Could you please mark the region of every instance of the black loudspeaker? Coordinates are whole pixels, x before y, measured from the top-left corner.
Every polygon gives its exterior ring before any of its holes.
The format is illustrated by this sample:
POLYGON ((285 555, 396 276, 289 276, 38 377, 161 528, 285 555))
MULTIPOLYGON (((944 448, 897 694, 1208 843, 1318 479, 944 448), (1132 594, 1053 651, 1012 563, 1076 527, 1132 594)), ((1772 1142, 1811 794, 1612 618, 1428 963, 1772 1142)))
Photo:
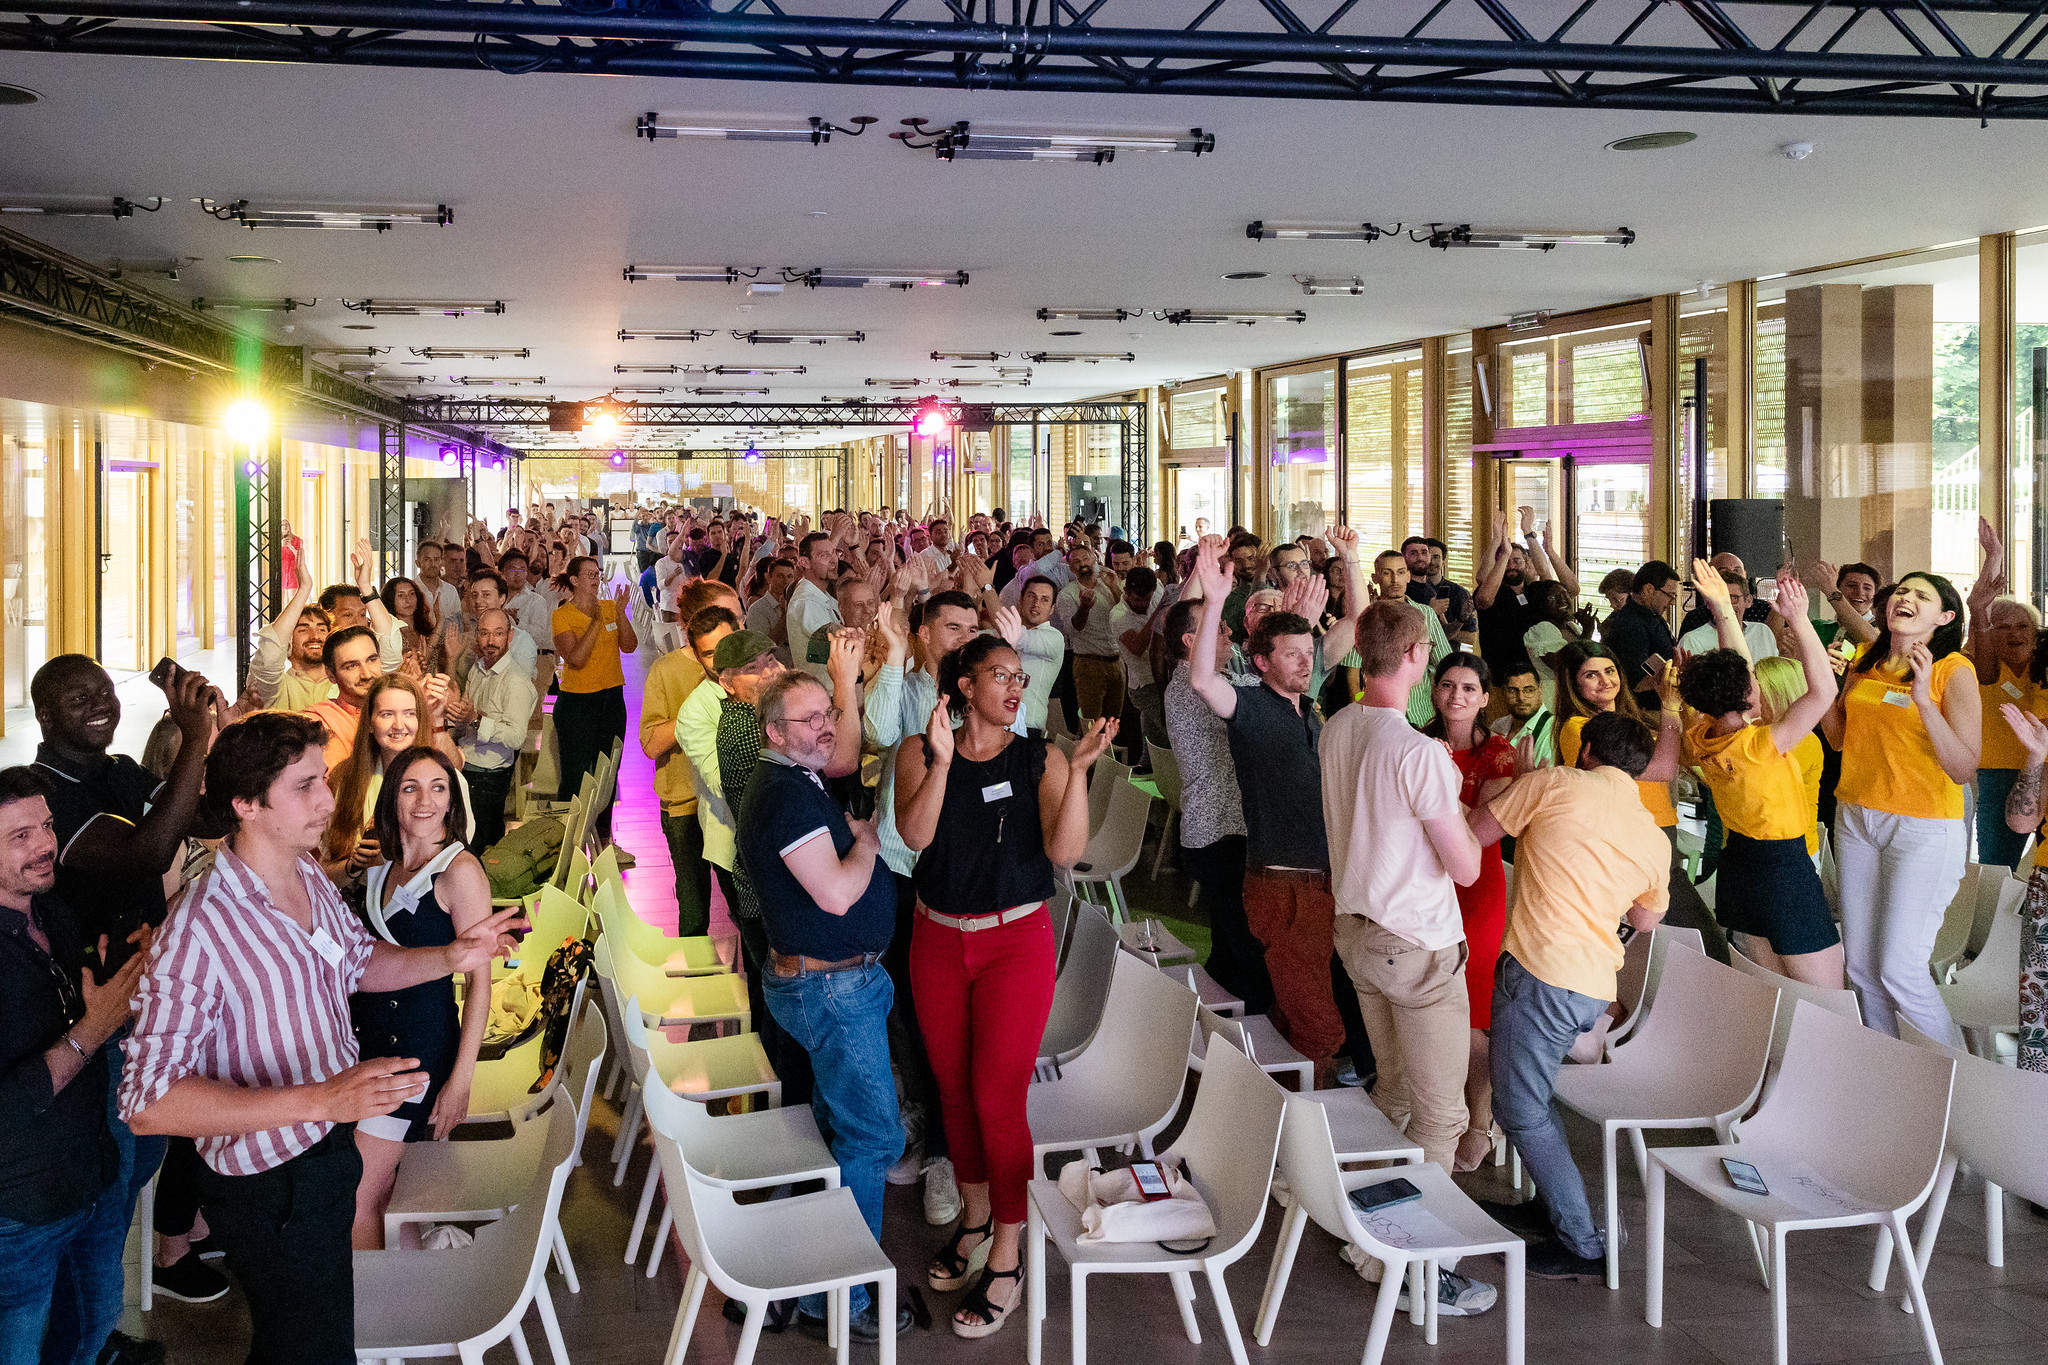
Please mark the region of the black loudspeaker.
POLYGON ((958 426, 962 432, 992 432, 994 428, 994 406, 987 404, 968 404, 960 406, 958 426))
POLYGON ((1775 499, 1716 499, 1709 502, 1709 532, 1710 554, 1731 553, 1741 559, 1747 572, 1758 579, 1774 576, 1784 561, 1784 503, 1775 499))

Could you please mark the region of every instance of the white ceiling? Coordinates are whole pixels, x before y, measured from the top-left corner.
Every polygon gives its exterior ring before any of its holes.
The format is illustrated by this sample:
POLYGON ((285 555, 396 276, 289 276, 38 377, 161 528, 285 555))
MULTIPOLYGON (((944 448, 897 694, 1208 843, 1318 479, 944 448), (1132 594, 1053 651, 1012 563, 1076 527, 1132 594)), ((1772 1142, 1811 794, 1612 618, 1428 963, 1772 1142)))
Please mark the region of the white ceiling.
POLYGON ((41 91, 41 104, 0 108, 0 196, 165 196, 163 212, 122 221, 5 219, 87 259, 199 257, 171 294, 319 297, 317 309, 259 318, 270 339, 294 344, 394 346, 384 367, 413 373, 545 375, 546 388, 473 391, 583 398, 623 385, 740 382, 613 375, 614 363, 805 363, 808 375, 770 380, 772 402, 866 393, 864 378, 979 376, 928 360, 930 351, 1131 350, 1136 364, 1039 366, 1027 390, 961 390, 961 400, 1056 401, 1464 329, 1533 308, 1567 309, 2048 223, 2048 177, 2039 172, 2040 125, 1657 114, 807 86, 580 76, 429 72, 0 53, 0 79, 41 91), (1043 127, 1213 130, 1213 155, 1126 155, 1111 165, 941 162, 885 139, 904 116, 1043 127), (1636 229, 1633 248, 1438 252, 1410 243, 1250 242, 1242 229, 1252 218, 1636 229), (738 287, 622 281, 626 263, 966 269, 966 289, 806 291, 750 301, 738 287), (370 232, 251 231, 207 218, 188 201, 199 196, 335 204, 449 203, 454 226, 370 232), (881 118, 865 137, 824 146, 637 140, 633 120, 645 112, 881 118), (1040 305, 1305 309, 1309 322, 1217 327, 1036 321, 1040 305), (725 336, 693 344, 619 343, 620 327, 863 329, 864 345, 750 347, 725 336), (362 296, 504 298, 504 317, 363 319, 337 302, 362 296), (407 346, 531 346, 533 358, 399 366, 407 346), (1635 155, 1602 150, 1613 138, 1671 128, 1700 134, 1685 148, 1635 155), (1365 296, 1303 298, 1289 275, 1362 275, 1365 296), (233 252, 277 257, 277 265, 228 265, 233 252), (1797 163, 1776 149, 1796 140, 1817 146, 1797 163), (1269 270, 1263 281, 1224 282, 1226 271, 1269 270))

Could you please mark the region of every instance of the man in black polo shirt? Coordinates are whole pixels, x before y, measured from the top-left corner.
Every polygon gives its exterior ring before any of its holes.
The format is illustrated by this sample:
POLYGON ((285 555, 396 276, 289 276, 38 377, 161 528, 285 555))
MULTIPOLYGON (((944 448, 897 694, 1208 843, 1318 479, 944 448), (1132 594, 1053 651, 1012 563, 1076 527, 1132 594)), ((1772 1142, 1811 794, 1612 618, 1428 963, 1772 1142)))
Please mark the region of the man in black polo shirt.
POLYGON ((1334 1056, 1346 1033, 1335 1001, 1330 964, 1334 950, 1334 914, 1317 745, 1322 723, 1308 695, 1316 650, 1309 621, 1292 613, 1276 610, 1259 620, 1246 649, 1259 680, 1256 686, 1234 687, 1215 667, 1223 603, 1231 583, 1217 556, 1198 552, 1195 571, 1203 596, 1201 623, 1190 658, 1190 686, 1225 723, 1240 790, 1247 835, 1244 904, 1249 925, 1262 944, 1274 991, 1273 1021, 1292 1046, 1314 1062, 1316 1088, 1327 1088, 1335 1078, 1334 1056))
MULTIPOLYGON (((107 671, 88 656, 67 653, 48 660, 31 680, 31 697, 43 736, 34 765, 49 787, 49 805, 60 850, 56 870, 56 891, 76 916, 85 943, 107 938, 109 963, 119 966, 132 950, 126 946, 137 929, 162 925, 167 911, 163 878, 183 856, 186 838, 196 832, 204 764, 221 700, 218 692, 197 672, 181 669, 161 683, 182 742, 167 778, 160 779, 132 758, 107 752, 121 717, 121 704, 107 671)), ((208 1302, 227 1293, 228 1281, 185 1246, 198 1212, 194 1160, 170 1161, 159 1194, 157 1223, 168 1230, 156 1277, 163 1293, 190 1302, 208 1302)), ((167 1140, 134 1137, 117 1117, 112 1124, 132 1199, 166 1162, 167 1140)), ((123 1053, 117 1036, 107 1056, 112 1086, 119 1087, 123 1053)))
POLYGON ((10 1365, 93 1365, 121 1314, 124 1286, 122 1260, 131 1210, 118 1146, 108 1126, 108 1040, 127 1023, 149 931, 140 928, 125 964, 100 981, 87 962, 105 963, 89 954, 72 915, 53 890, 58 848, 42 776, 28 766, 0 769, 0 1001, 0 1176, 0 1360, 10 1365))
POLYGON ((1654 694, 1654 684, 1647 670, 1647 660, 1654 656, 1669 662, 1675 659, 1676 645, 1666 615, 1677 600, 1681 581, 1672 566, 1661 561, 1649 561, 1636 572, 1630 598, 1604 623, 1601 639, 1619 660, 1623 684, 1635 691, 1654 694))
MULTIPOLYGON (((737 847, 755 889, 770 948, 763 975, 765 1000, 775 1020, 809 1055, 814 1080, 811 1100, 821 1130, 872 1233, 880 1239, 886 1171, 903 1153, 903 1131, 890 1062, 887 1021, 893 1001, 893 984, 881 960, 896 929, 896 889, 890 870, 880 859, 876 820, 852 823, 826 790, 821 774, 833 758, 838 725, 859 725, 859 717, 839 714, 824 686, 806 673, 789 670, 762 686, 757 703, 765 742, 738 817, 737 847)), ((851 1334, 857 1340, 878 1340, 882 1322, 869 1285, 851 1294, 851 1334)), ((809 1295, 799 1305, 799 1329, 824 1336, 824 1296, 809 1295)), ((899 1336, 912 1323, 908 1305, 896 1310, 894 1329, 899 1336)))

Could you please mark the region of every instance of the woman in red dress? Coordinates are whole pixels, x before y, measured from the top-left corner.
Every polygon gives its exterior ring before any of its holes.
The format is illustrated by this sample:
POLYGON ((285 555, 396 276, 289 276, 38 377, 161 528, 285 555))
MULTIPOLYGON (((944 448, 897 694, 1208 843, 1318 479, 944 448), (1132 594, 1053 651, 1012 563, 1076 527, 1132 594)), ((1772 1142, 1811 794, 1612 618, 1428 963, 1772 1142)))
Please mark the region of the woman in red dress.
MULTIPOLYGON (((1499 843, 1484 847, 1480 875, 1471 885, 1456 888, 1468 945, 1467 985, 1470 1004, 1471 1046, 1466 1093, 1469 1115, 1468 1129, 1459 1143, 1455 1165, 1460 1172, 1475 1169, 1491 1148, 1491 1104, 1487 1037, 1495 966, 1500 953, 1506 918, 1505 880, 1499 843)), ((1488 667, 1478 656, 1460 652, 1444 658, 1435 669, 1433 699, 1437 715, 1424 732, 1445 741, 1463 777, 1461 800, 1468 810, 1504 791, 1515 772, 1515 756, 1509 740, 1488 730, 1485 719, 1490 683, 1488 667)))

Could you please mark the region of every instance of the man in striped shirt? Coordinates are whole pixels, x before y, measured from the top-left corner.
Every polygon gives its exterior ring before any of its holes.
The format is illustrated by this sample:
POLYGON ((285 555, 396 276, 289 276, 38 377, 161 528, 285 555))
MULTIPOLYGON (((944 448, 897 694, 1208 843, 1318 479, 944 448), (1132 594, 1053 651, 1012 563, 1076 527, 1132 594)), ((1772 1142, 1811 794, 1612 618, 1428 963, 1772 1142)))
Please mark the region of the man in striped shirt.
POLYGON ((193 1137, 207 1168, 200 1192, 208 1221, 248 1299, 253 1327, 250 1361, 265 1365, 354 1365, 351 1225, 361 1168, 352 1137, 357 1120, 390 1112, 425 1089, 415 1058, 359 1059, 347 1003, 354 991, 391 991, 458 973, 482 970, 509 949, 516 907, 486 918, 445 948, 404 949, 373 939, 344 905, 314 858, 333 811, 318 720, 268 711, 223 729, 206 761, 208 812, 232 830, 213 867, 185 888, 152 948, 138 992, 139 1014, 120 1091, 120 1113, 137 1132, 193 1137))

